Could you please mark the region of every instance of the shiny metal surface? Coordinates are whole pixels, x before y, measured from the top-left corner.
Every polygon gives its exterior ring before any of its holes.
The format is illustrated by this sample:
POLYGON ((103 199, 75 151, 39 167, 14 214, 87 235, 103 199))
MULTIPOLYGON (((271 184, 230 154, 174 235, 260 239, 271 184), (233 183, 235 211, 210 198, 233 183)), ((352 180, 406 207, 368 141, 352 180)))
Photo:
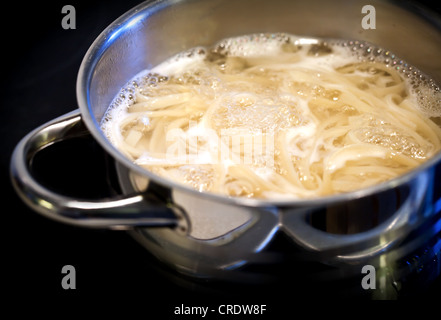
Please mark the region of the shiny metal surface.
MULTIPOLYGON (((376 7, 377 15, 377 26, 375 30, 364 30, 361 25, 361 9, 366 3, 360 0, 350 2, 342 0, 330 2, 322 0, 305 1, 277 0, 270 2, 262 0, 243 0, 239 1, 209 0, 165 1, 146 1, 119 18, 98 37, 85 56, 79 71, 77 85, 77 98, 84 122, 94 137, 113 157, 133 171, 153 179, 159 184, 192 193, 199 194, 196 190, 165 180, 134 164, 110 144, 100 129, 99 124, 108 106, 122 87, 139 72, 156 64, 181 51, 200 45, 210 45, 226 37, 261 32, 286 32, 302 36, 365 40, 390 50, 429 75, 436 81, 441 81, 441 64, 438 55, 441 50, 441 34, 438 16, 433 18, 438 25, 429 22, 427 18, 418 14, 414 8, 405 8, 392 1, 374 1, 370 4, 376 7)), ((441 157, 440 153, 415 170, 397 179, 360 191, 312 200, 295 201, 296 205, 300 203, 307 206, 319 203, 325 205, 331 202, 347 200, 376 193, 412 179, 415 175, 440 161, 441 157)), ((248 206, 291 205, 294 201, 286 200, 261 201, 257 199, 230 198, 210 194, 203 195, 218 201, 248 206)))
POLYGON ((11 161, 11 175, 13 184, 18 193, 25 202, 35 210, 49 218, 65 223, 86 227, 118 229, 125 229, 138 226, 176 226, 178 221, 175 211, 161 203, 153 203, 146 194, 138 194, 124 196, 117 198, 98 200, 94 201, 77 199, 64 196, 50 190, 34 179, 30 171, 30 167, 33 158, 37 152, 46 147, 65 139, 82 135, 89 134, 82 122, 80 113, 76 110, 52 121, 30 132, 15 148, 11 161))
MULTIPOLYGON (((204 194, 158 177, 134 164, 111 145, 99 128, 99 124, 107 108, 122 86, 137 73, 156 64, 181 51, 195 46, 212 44, 226 37, 261 32, 284 32, 311 37, 335 38, 365 40, 390 50, 433 77, 437 81, 441 81, 441 27, 440 18, 406 4, 390 1, 370 1, 377 11, 377 25, 375 30, 364 30, 361 25, 361 10, 366 1, 323 1, 243 0, 239 1, 217 0, 165 0, 161 1, 148 1, 137 6, 110 25, 94 42, 85 56, 78 75, 77 94, 81 116, 75 113, 74 120, 63 119, 62 124, 52 123, 50 132, 56 132, 57 125, 64 130, 81 118, 88 130, 104 149, 116 160, 121 185, 128 202, 126 207, 119 199, 100 205, 99 213, 112 212, 123 217, 128 208, 138 210, 138 204, 147 216, 147 225, 152 222, 145 199, 151 188, 160 185, 170 196, 171 203, 158 204, 158 224, 172 224, 179 209, 169 210, 170 205, 183 209, 192 227, 182 234, 171 228, 134 228, 129 231, 142 244, 161 260, 186 274, 198 277, 229 277, 228 272, 250 263, 273 263, 279 260, 279 255, 268 255, 265 251, 275 235, 282 234, 289 238, 296 250, 301 249, 308 258, 333 265, 370 263, 379 267, 384 261, 382 254, 396 248, 410 233, 424 225, 427 220, 437 213, 438 200, 433 189, 441 159, 440 153, 412 172, 382 184, 354 192, 309 200, 277 200, 265 201, 257 199, 233 198, 210 194, 204 194), (226 228, 221 218, 225 212, 234 212, 226 228), (140 176, 146 185, 141 186, 136 183, 140 176)), ((91 204, 73 202, 68 199, 42 193, 37 182, 27 179, 26 166, 30 154, 51 141, 41 128, 25 139, 17 149, 13 161, 13 176, 26 202, 39 212, 60 221, 88 226, 116 226, 125 228, 138 227, 143 220, 118 219, 116 223, 103 219, 95 224, 97 211, 91 210, 91 204), (75 212, 89 217, 81 221, 67 217, 73 205, 75 212), (35 199, 35 193, 42 199, 51 198, 51 207, 35 199)), ((54 133, 60 140, 64 137, 54 133)))

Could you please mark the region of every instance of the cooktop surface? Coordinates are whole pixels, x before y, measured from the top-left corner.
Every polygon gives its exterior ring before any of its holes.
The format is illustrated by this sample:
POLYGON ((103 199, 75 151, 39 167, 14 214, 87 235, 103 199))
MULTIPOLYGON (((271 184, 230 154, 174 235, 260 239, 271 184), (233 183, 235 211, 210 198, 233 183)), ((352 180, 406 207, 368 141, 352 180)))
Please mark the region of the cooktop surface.
MULTIPOLYGON (((79 308, 86 304, 105 309, 120 306, 146 314, 155 313, 158 319, 190 315, 194 317, 238 316, 248 312, 260 317, 294 313, 310 303, 333 301, 333 290, 303 293, 303 287, 292 282, 269 288, 256 286, 248 290, 232 286, 219 288, 202 279, 196 282, 181 276, 164 266, 126 232, 74 227, 47 219, 28 208, 13 190, 9 175, 9 160, 14 147, 25 134, 42 124, 77 108, 76 99, 76 77, 82 58, 93 41, 110 23, 140 2, 131 0, 112 1, 53 1, 46 3, 29 1, 12 3, 4 12, 2 43, 2 71, 1 142, 2 146, 1 161, 3 232, 3 250, 7 251, 3 259, 3 290, 7 295, 6 305, 36 303, 45 309, 54 304, 79 308), (66 18, 71 12, 75 10, 75 29, 65 28, 74 22, 66 18), (73 284, 74 288, 66 288, 73 284)), ((46 183, 60 191, 80 197, 102 197, 113 191, 114 177, 109 172, 112 162, 91 138, 78 143, 74 142, 48 152, 35 161, 35 174, 44 177, 46 183), (92 175, 100 178, 89 179, 92 175)), ((423 290, 414 295, 410 293, 403 298, 423 304, 441 300, 441 279, 439 275, 423 290)), ((440 13, 440 5, 432 1, 425 4, 440 13)), ((340 295, 343 307, 352 294, 340 295)), ((320 312, 333 309, 326 308, 308 308, 320 312)))

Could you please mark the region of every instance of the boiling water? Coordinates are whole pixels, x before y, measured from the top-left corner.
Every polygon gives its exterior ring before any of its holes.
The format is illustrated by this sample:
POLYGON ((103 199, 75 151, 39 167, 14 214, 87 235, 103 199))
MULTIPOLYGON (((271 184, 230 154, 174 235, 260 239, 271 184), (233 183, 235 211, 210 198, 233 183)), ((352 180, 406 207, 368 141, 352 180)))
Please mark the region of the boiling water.
POLYGON ((221 193, 230 196, 260 197, 264 198, 283 197, 306 198, 350 191, 386 181, 411 170, 441 150, 441 130, 439 126, 441 113, 441 93, 439 88, 430 78, 389 51, 364 42, 299 38, 289 34, 259 34, 226 39, 209 48, 199 47, 180 53, 150 70, 141 71, 122 89, 109 108, 102 122, 102 130, 113 144, 135 162, 156 174, 202 191, 221 193))

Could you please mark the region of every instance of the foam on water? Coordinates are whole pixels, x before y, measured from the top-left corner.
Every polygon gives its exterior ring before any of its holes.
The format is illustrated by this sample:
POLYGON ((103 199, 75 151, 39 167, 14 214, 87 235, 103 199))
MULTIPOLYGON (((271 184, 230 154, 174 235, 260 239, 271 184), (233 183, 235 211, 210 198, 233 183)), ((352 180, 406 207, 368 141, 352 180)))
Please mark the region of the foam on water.
POLYGON ((149 70, 144 70, 134 77, 116 97, 109 109, 106 117, 114 119, 124 114, 124 109, 132 102, 126 92, 133 92, 135 83, 142 86, 155 84, 159 76, 167 77, 183 75, 200 68, 202 63, 211 56, 216 55, 218 61, 230 56, 244 57, 255 57, 290 54, 296 53, 298 59, 297 64, 301 67, 307 69, 321 69, 331 70, 348 64, 362 61, 379 62, 400 71, 408 84, 408 88, 413 98, 416 99, 418 108, 428 117, 441 117, 441 91, 438 85, 428 76, 406 62, 392 52, 369 43, 360 41, 349 41, 329 39, 325 40, 313 38, 301 38, 293 35, 283 34, 254 34, 220 41, 211 48, 196 47, 180 53, 149 70))

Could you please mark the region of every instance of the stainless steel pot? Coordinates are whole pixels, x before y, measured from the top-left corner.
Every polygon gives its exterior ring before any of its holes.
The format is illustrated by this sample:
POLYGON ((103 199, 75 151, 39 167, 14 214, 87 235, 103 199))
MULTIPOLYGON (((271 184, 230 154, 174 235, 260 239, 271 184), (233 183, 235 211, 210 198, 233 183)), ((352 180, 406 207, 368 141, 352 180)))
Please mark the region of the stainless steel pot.
POLYGON ((431 76, 436 81, 441 82, 441 20, 438 16, 405 2, 385 1, 370 1, 376 12, 376 29, 362 29, 363 1, 225 0, 165 0, 144 2, 123 15, 102 32, 86 53, 78 74, 77 93, 79 109, 47 123, 28 134, 17 146, 11 160, 11 176, 17 192, 29 206, 49 218, 73 225, 126 230, 158 258, 183 273, 196 277, 229 278, 232 271, 253 263, 276 263, 291 251, 274 254, 266 250, 276 235, 283 234, 301 256, 332 265, 363 265, 368 263, 377 266, 385 263, 384 252, 394 252, 408 235, 425 225, 424 239, 440 231, 439 223, 432 223, 441 206, 439 196, 433 192, 441 157, 440 153, 412 172, 383 184, 349 193, 309 200, 283 200, 264 201, 256 199, 232 198, 199 192, 163 179, 135 165, 112 146, 100 130, 99 124, 108 106, 124 84, 141 70, 151 67, 182 50, 201 45, 210 45, 226 37, 263 32, 285 32, 307 37, 335 38, 365 40, 392 51, 431 76), (117 198, 92 201, 66 197, 44 187, 30 173, 29 167, 35 154, 54 143, 89 133, 115 160, 123 195, 117 198))

